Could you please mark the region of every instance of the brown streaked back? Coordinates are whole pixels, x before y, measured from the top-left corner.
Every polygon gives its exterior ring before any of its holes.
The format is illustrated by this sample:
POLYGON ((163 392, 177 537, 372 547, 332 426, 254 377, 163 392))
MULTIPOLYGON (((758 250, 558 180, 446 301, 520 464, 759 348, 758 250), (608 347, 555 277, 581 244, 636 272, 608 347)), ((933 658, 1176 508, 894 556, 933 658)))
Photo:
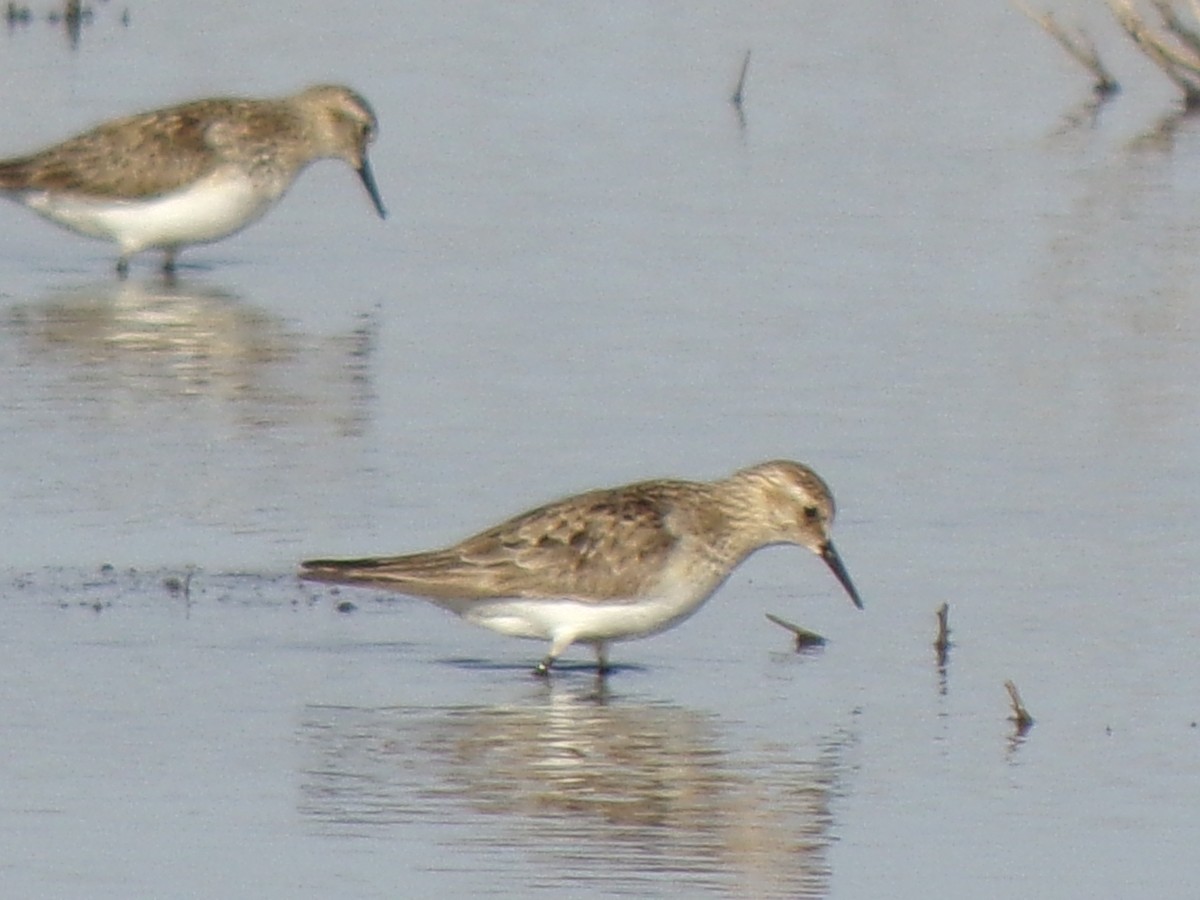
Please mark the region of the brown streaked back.
POLYGON ((618 489, 598 490, 536 508, 443 550, 393 557, 346 560, 313 560, 302 563, 304 577, 315 580, 364 583, 429 597, 448 599, 475 599, 509 597, 569 597, 584 600, 630 599, 651 591, 681 539, 674 522, 674 502, 680 489, 693 490, 699 486, 678 482, 648 482, 618 489))
POLYGON ((205 176, 227 159, 235 138, 245 142, 237 150, 240 162, 255 157, 267 137, 298 133, 301 126, 284 101, 218 98, 203 100, 107 122, 63 142, 26 156, 0 161, 0 189, 9 191, 38 190, 80 194, 100 198, 142 199, 175 191, 205 176))

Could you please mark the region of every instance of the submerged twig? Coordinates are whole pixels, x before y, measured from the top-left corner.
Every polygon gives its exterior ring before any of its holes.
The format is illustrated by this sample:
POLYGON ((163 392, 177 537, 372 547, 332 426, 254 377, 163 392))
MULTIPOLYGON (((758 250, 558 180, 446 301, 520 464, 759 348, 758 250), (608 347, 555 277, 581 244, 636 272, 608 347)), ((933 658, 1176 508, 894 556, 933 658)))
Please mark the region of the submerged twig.
POLYGON ((1013 713, 1009 720, 1015 723, 1018 733, 1023 734, 1031 727, 1035 721, 1023 704, 1015 683, 1010 680, 1006 680, 1004 685, 1009 695, 1013 713))
POLYGON ((766 618, 770 621, 789 631, 793 634, 797 651, 816 646, 822 646, 827 642, 823 636, 794 624, 770 613, 766 613, 766 618))
POLYGON ((1050 12, 1038 13, 1029 7, 1021 0, 1013 0, 1015 6, 1057 42, 1069 56, 1091 73, 1094 79, 1093 90, 1097 95, 1104 97, 1110 96, 1120 91, 1120 85, 1111 74, 1101 60, 1095 44, 1081 28, 1076 34, 1071 34, 1054 17, 1050 12))

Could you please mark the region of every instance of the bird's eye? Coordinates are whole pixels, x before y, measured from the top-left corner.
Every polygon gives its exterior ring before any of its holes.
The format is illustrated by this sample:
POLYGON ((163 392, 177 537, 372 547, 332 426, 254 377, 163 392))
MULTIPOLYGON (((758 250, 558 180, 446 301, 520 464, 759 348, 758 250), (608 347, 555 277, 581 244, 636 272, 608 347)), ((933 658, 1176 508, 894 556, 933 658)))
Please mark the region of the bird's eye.
POLYGON ((819 518, 819 510, 813 506, 804 507, 803 513, 806 521, 813 522, 819 518))

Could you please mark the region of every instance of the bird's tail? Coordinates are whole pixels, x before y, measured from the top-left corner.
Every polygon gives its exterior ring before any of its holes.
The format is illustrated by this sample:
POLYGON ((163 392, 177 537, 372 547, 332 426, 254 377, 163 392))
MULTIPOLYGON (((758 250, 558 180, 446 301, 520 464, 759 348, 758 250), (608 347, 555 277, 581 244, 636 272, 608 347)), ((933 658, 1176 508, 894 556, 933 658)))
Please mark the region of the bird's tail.
POLYGON ((29 186, 29 173, 27 160, 23 158, 0 161, 0 191, 16 191, 29 186))
POLYGON ((359 581, 377 581, 390 569, 394 570, 399 558, 324 559, 309 560, 301 562, 301 577, 308 580, 339 583, 359 581))

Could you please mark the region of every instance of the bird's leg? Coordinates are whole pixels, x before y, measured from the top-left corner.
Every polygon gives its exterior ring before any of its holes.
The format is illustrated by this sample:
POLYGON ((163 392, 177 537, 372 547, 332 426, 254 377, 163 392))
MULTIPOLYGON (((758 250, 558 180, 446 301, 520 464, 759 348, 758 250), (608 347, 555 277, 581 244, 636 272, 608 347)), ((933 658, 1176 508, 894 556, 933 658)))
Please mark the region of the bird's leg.
POLYGON ((116 266, 116 272, 118 279, 123 280, 127 278, 129 269, 129 259, 127 255, 121 255, 118 259, 116 266))
POLYGON ((556 635, 553 640, 548 655, 534 668, 534 674, 540 677, 547 677, 551 667, 557 659, 574 641, 575 635, 570 633, 556 635))
POLYGON ((162 273, 169 278, 175 274, 176 270, 176 259, 178 252, 178 247, 165 248, 165 253, 162 273))
POLYGON ((602 642, 596 642, 595 647, 597 658, 597 675, 602 678, 608 675, 611 670, 608 657, 608 648, 606 643, 602 642))

